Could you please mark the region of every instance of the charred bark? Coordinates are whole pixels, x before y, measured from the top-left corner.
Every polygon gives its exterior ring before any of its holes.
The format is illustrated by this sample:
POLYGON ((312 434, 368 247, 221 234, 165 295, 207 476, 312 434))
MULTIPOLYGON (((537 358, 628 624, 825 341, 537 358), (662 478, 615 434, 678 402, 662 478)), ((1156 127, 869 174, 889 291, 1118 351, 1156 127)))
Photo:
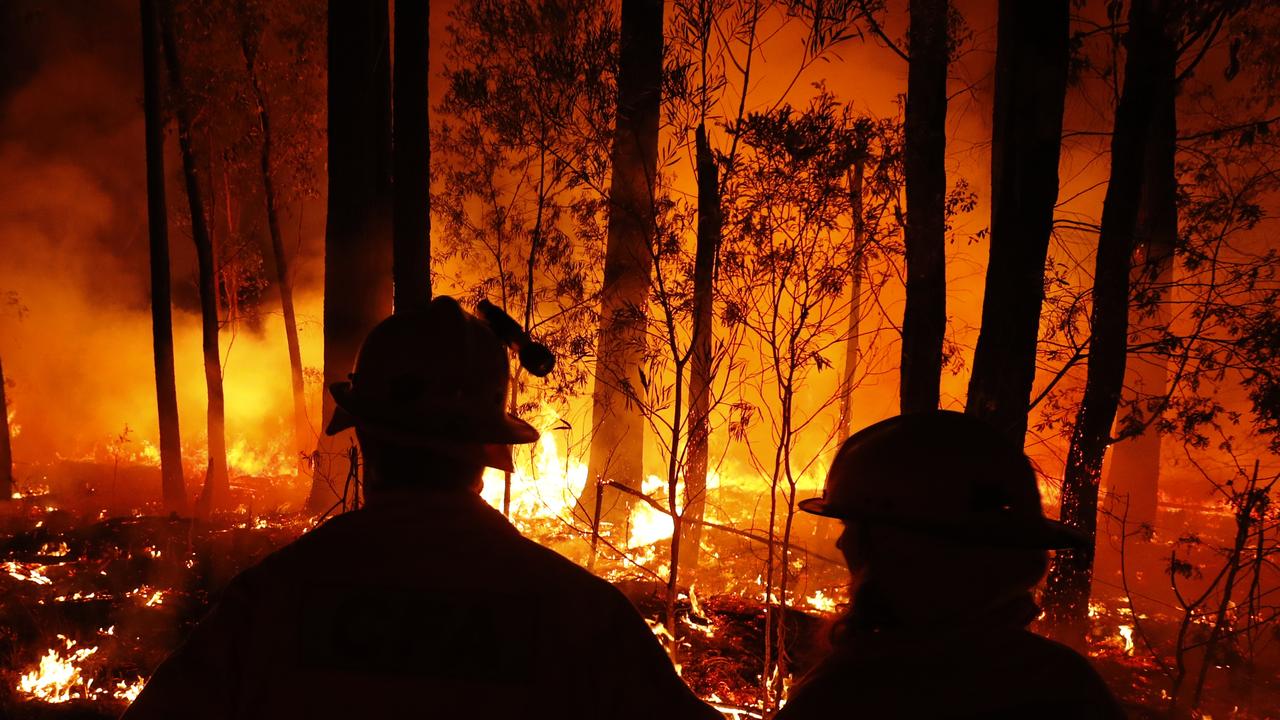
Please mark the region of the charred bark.
POLYGON ((186 513, 187 499, 181 452, 181 438, 177 403, 172 322, 170 263, 165 187, 163 114, 161 108, 160 63, 155 0, 140 0, 144 81, 144 103, 151 312, 163 505, 170 512, 186 513))
POLYGON ((397 0, 395 7, 394 81, 393 126, 394 133, 393 166, 394 177, 393 278, 395 311, 425 306, 431 297, 430 272, 430 163, 428 86, 429 64, 429 0, 397 0))
MULTIPOLYGON (((328 183, 324 294, 324 386, 345 380, 352 368, 359 346, 370 330, 391 312, 392 295, 391 206, 391 123, 387 4, 360 0, 330 0, 328 10, 328 183)), ((349 433, 333 438, 322 438, 307 507, 324 511, 340 500, 333 485, 342 483, 350 472, 349 433)), ((334 411, 332 396, 325 392, 323 411, 326 424, 334 411)))
POLYGON ((10 423, 9 425, 5 380, 2 363, 0 363, 0 503, 12 501, 14 489, 14 483, 10 423))
POLYGON ((202 515, 224 508, 229 500, 230 489, 226 458, 225 429, 225 406, 221 369, 219 339, 218 293, 213 245, 201 191, 197 161, 192 139, 193 115, 186 89, 175 35, 172 8, 162 1, 160 16, 164 52, 175 99, 175 110, 179 131, 179 145, 185 189, 190 210, 192 236, 196 249, 202 332, 202 345, 207 396, 208 460, 205 482, 197 502, 197 512, 202 515))
POLYGON ((1048 0, 1032 3, 1002 0, 999 7, 992 141, 992 205, 989 261, 987 270, 981 326, 968 393, 967 412, 986 419, 1019 444, 1024 440, 1036 364, 1036 350, 1044 291, 1044 271, 1058 191, 1058 171, 1069 48, 1069 0, 1048 0))
MULTIPOLYGON (((587 486, 581 499, 582 507, 593 507, 599 480, 613 480, 636 490, 641 486, 645 419, 639 401, 644 392, 641 366, 645 342, 646 307, 651 280, 657 150, 663 50, 663 3, 659 0, 624 0, 622 4, 616 129, 613 144, 605 265, 603 278, 593 394, 592 437, 587 486)), ((626 519, 633 500, 629 494, 619 493, 603 502, 607 519, 626 519)))
POLYGON ((248 15, 241 0, 242 22, 240 41, 242 56, 254 96, 259 131, 261 135, 259 151, 259 167, 262 181, 271 253, 267 255, 279 292, 289 358, 294 411, 294 449, 300 456, 310 449, 313 434, 307 416, 304 379, 293 294, 293 283, 280 226, 278 202, 272 169, 273 139, 266 97, 255 63, 259 38, 254 29, 250 27, 248 15))
MULTIPOLYGON (((1133 345, 1144 346, 1159 342, 1170 322, 1168 291, 1172 281, 1173 259, 1178 230, 1177 187, 1175 172, 1176 134, 1176 64, 1173 55, 1162 55, 1158 60, 1161 80, 1153 88, 1154 111, 1149 132, 1144 171, 1144 186, 1136 233, 1135 263, 1131 273, 1132 282, 1151 305, 1131 307, 1129 319, 1146 324, 1129 338, 1133 345)), ((1158 353, 1147 355, 1129 353, 1124 385, 1133 393, 1134 405, 1117 422, 1117 435, 1138 432, 1114 444, 1107 469, 1107 486, 1127 504, 1128 519, 1136 523, 1152 523, 1156 520, 1160 471, 1161 435, 1158 425, 1168 391, 1168 360, 1158 353)))
POLYGON ((1092 584, 1099 481, 1124 380, 1128 343, 1129 284, 1136 223, 1140 205, 1145 154, 1156 86, 1160 81, 1160 58, 1176 52, 1167 29, 1165 0, 1135 0, 1130 7, 1124 85, 1116 111, 1111 146, 1111 173, 1104 201, 1094 277, 1092 315, 1084 396, 1075 419, 1062 486, 1061 519, 1087 535, 1091 542, 1089 549, 1060 551, 1052 562, 1044 599, 1048 624, 1066 640, 1082 639, 1087 624, 1087 608, 1092 584))
POLYGON ((691 340, 688 462, 685 480, 683 567, 689 569, 697 569, 700 553, 701 521, 705 512, 709 450, 711 387, 713 372, 713 311, 715 266, 722 235, 721 194, 719 184, 719 170, 711 150, 704 124, 699 124, 695 131, 695 149, 697 168, 698 212, 697 238, 695 250, 693 300, 693 328, 691 340))
POLYGON ((908 85, 904 126, 904 168, 907 204, 905 236, 906 297, 902 330, 900 401, 902 413, 935 410, 939 403, 942 353, 946 324, 945 269, 944 265, 946 172, 945 163, 946 84, 948 64, 948 0, 910 0, 908 85))

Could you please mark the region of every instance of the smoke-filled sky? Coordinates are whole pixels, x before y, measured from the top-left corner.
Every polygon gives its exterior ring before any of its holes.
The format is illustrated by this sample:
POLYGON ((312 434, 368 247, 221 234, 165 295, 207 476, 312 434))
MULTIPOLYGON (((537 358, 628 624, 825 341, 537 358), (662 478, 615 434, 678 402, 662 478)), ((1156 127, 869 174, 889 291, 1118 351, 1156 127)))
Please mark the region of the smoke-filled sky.
MULTIPOLYGON (((0 4, 0 301, 14 294, 19 305, 0 304, 0 348, 19 434, 14 441, 21 483, 24 464, 60 455, 76 457, 101 449, 128 424, 137 443, 156 438, 150 335, 138 4, 129 0, 57 3, 13 0, 0 4)), ((944 405, 962 404, 980 312, 987 245, 976 234, 987 226, 992 63, 994 59, 994 2, 957 2, 972 34, 952 67, 948 121, 948 171, 951 181, 964 176, 978 196, 975 210, 957 217, 948 259, 949 338, 962 348, 955 371, 944 376, 944 405)), ((803 107, 820 80, 837 98, 875 116, 896 116, 906 80, 906 64, 872 39, 848 41, 796 77, 802 50, 802 28, 793 24, 763 46, 748 97, 747 110, 764 110, 784 99, 803 107)), ((287 436, 288 368, 273 291, 264 292, 261 319, 223 334, 230 445, 287 436)), ((167 161, 179 394, 184 438, 202 438, 204 406, 193 252, 186 228, 172 133, 167 161)), ((305 366, 320 365, 319 292, 324 206, 322 195, 286 208, 286 242, 295 249, 305 366)), ((1064 149, 1061 169, 1063 214, 1097 218, 1108 165, 1099 140, 1082 135, 1064 149)), ((1067 95, 1067 130, 1104 130, 1110 120, 1109 97, 1102 83, 1081 82, 1067 95)), ((897 370, 872 375, 859 393, 860 425, 891 414, 896 404, 897 370)), ((442 98, 441 71, 449 60, 442 51, 451 2, 432 2, 433 99, 442 98)), ((890 286, 881 301, 887 317, 900 317, 901 291, 890 286)), ((902 36, 906 13, 890 12, 885 29, 893 38, 902 36)), ((807 390, 813 398, 831 393, 834 371, 807 390)), ((691 187, 691 172, 676 170, 675 186, 691 187)), ((730 91, 724 103, 736 105, 737 95, 730 91)))
MULTIPOLYGON (((143 442, 155 440, 156 424, 151 347, 138 3, 115 0, 77 3, 12 2, 0 6, 0 53, 0 237, 0 294, 18 299, 0 313, 0 354, 10 386, 9 402, 19 430, 14 441, 20 483, 25 464, 54 456, 79 457, 99 451, 129 426, 128 452, 141 452, 143 442)), ((284 427, 275 409, 288 406, 287 383, 288 364, 275 307, 263 309, 269 313, 257 328, 247 324, 222 337, 229 388, 230 445, 250 435, 273 437, 284 427)), ((176 356, 183 435, 190 440, 202 438, 204 407, 194 253, 180 209, 184 200, 175 181, 176 157, 172 148, 168 160, 176 356)), ((304 350, 319 353, 318 301, 304 291, 300 307, 304 350)), ((317 248, 324 206, 313 200, 309 222, 300 226, 295 215, 288 227, 291 242, 302 235, 317 248)))

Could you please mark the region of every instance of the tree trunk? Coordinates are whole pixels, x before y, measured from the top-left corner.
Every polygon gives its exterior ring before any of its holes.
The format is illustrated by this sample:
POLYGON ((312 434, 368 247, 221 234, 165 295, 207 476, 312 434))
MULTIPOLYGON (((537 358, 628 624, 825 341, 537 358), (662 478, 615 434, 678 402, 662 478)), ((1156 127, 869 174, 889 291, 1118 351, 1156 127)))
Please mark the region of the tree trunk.
POLYGON ((229 500, 229 481, 226 460, 225 427, 225 412, 219 347, 216 272, 213 248, 199 182, 192 136, 193 119, 183 77, 173 24, 172 9, 167 3, 162 3, 160 13, 164 51, 176 102, 175 108, 179 129, 179 145, 183 168, 184 184, 190 209, 192 237, 196 248, 202 323, 202 343, 207 394, 208 462, 205 482, 197 504, 197 512, 202 515, 224 508, 229 500))
MULTIPOLYGON (((593 508, 597 480, 613 480, 639 490, 643 472, 644 415, 636 398, 644 398, 642 368, 655 217, 653 208, 661 89, 663 34, 663 4, 661 0, 622 0, 616 130, 612 150, 612 168, 606 254, 602 288, 593 395, 592 438, 587 485, 582 498, 582 507, 593 508)), ((633 498, 624 493, 614 493, 602 503, 609 521, 626 521, 633 498)))
POLYGON ((691 341, 688 467, 685 475, 684 536, 682 543, 683 570, 697 570, 700 553, 701 522, 705 509, 709 453, 711 390, 713 375, 713 310, 715 265, 722 234, 721 198, 719 184, 719 170, 712 153, 704 124, 699 124, 695 131, 698 199, 698 229, 695 253, 693 299, 693 328, 691 341))
POLYGON ((170 265, 165 188, 164 151, 164 121, 161 108, 160 63, 155 0, 140 0, 144 81, 144 113, 151 293, 151 310, 163 505, 170 512, 186 513, 187 500, 181 451, 181 441, 177 401, 172 322, 170 265))
MULTIPOLYGON (((1167 288, 1172 284, 1173 255, 1178 233, 1177 186, 1175 171, 1176 135, 1176 64, 1172 56, 1160 56, 1160 81, 1153 89, 1154 112, 1148 137, 1143 195, 1137 224, 1135 263, 1131 275, 1133 283, 1151 287, 1154 306, 1142 322, 1143 327, 1130 338, 1134 344, 1143 345, 1159 341, 1170 322, 1167 288)), ((1157 512, 1161 448, 1161 434, 1157 426, 1160 413, 1144 404, 1139 406, 1142 415, 1127 419, 1145 426, 1141 433, 1116 443, 1111 451, 1107 471, 1107 486, 1128 502, 1128 519, 1136 523, 1155 523, 1157 512)), ((1130 356, 1126 369, 1125 387, 1131 389, 1136 397, 1158 402, 1167 394, 1167 360, 1154 353, 1150 356, 1130 356)), ((1123 419, 1119 426, 1129 424, 1123 419)))
MULTIPOLYGON (((375 324, 390 314, 392 297, 391 204, 390 151, 391 147, 390 86, 387 4, 357 0, 330 0, 328 11, 328 199, 325 254, 324 351, 325 387, 347 379, 361 342, 375 324)), ((333 484, 342 483, 351 469, 346 450, 351 438, 346 433, 334 438, 322 438, 307 507, 323 511, 338 501, 333 484)), ((325 391, 323 414, 327 424, 335 407, 331 395, 325 391)))
MULTIPOLYGON (((1128 339, 1129 282, 1135 230, 1141 196, 1145 154, 1156 84, 1161 82, 1159 57, 1176 52, 1165 26, 1165 0, 1134 0, 1130 9, 1124 84, 1115 116, 1111 147, 1111 173, 1103 207, 1094 279, 1091 325, 1084 395, 1076 417, 1063 478, 1061 520, 1095 538, 1099 479, 1124 379, 1128 339)), ((1064 639, 1077 642, 1086 631, 1088 601, 1091 590, 1094 552, 1092 544, 1087 550, 1059 551, 1051 566, 1044 601, 1048 624, 1064 639)))
POLYGON ((861 359, 860 330, 862 315, 861 298, 864 262, 863 253, 866 240, 865 235, 863 188, 866 158, 864 154, 858 156, 849 175, 849 194, 853 224, 852 268, 850 273, 851 293, 845 357, 839 407, 840 440, 852 435, 852 400, 861 359))
POLYGON ((248 13, 242 13, 241 50, 254 96, 261 139, 259 161, 271 247, 269 258, 279 291, 290 365, 294 412, 294 451, 299 457, 311 448, 313 432, 307 419, 305 387, 293 294, 293 285, 280 227, 278 205, 271 166, 273 147, 272 133, 265 95, 256 68, 255 60, 258 38, 251 35, 255 30, 249 26, 248 13))
POLYGON ((1033 3, 1002 0, 999 7, 992 142, 992 204, 990 246, 981 326, 968 393, 967 412, 986 419, 1019 444, 1023 444, 1036 365, 1036 350, 1044 291, 1044 270, 1058 192, 1058 171, 1069 48, 1069 0, 1045 0, 1033 3))
POLYGON ((428 80, 429 70, 429 0, 397 0, 395 4, 394 121, 394 186, 393 271, 394 307, 397 312, 414 307, 424 307, 431 298, 430 271, 430 161, 428 80))
POLYGON ((14 489, 13 467, 10 428, 4 375, 2 363, 0 363, 0 503, 8 502, 12 500, 14 489))
POLYGON ((902 413, 937 409, 946 321, 946 286, 944 262, 946 173, 945 168, 946 83, 948 63, 948 0, 910 0, 910 54, 904 130, 904 169, 907 203, 907 219, 905 233, 906 298, 902 328, 900 395, 902 413))

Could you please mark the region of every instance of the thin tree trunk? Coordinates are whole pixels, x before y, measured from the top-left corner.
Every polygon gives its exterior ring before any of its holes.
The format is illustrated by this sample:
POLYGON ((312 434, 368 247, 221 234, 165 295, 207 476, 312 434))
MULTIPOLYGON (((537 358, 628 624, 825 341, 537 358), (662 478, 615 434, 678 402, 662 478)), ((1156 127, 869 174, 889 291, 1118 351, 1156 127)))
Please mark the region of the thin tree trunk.
MULTIPOLYGON (((348 378, 361 342, 375 324, 390 314, 392 301, 391 200, 390 152, 391 148, 390 87, 387 4, 357 0, 330 0, 328 12, 328 199, 325 253, 324 367, 325 387, 348 378)), ((322 438, 308 504, 308 509, 324 511, 340 500, 333 485, 343 483, 350 473, 349 433, 333 438, 322 438)), ((327 423, 335 407, 331 396, 325 392, 323 414, 327 423)))
POLYGON ((695 131, 695 146, 697 165, 698 209, 698 231, 695 251, 693 301, 693 332, 691 340, 688 466, 685 481, 683 564, 687 570, 697 570, 700 553, 701 521, 705 513, 709 451, 709 418, 711 406, 714 280, 716 260, 722 234, 721 198, 719 184, 719 170, 712 154, 704 124, 699 124, 695 131))
POLYGON ((999 7, 992 142, 992 191, 991 242, 981 326, 968 393, 967 412, 985 418, 1020 445, 1024 440, 1036 364, 1036 350, 1044 291, 1044 271, 1059 186, 1058 170, 1069 51, 1069 0, 1047 0, 1032 3, 1002 0, 999 7))
POLYGON ((0 503, 12 501, 14 489, 14 483, 11 438, 11 431, 8 416, 8 410, 5 385, 5 378, 2 364, 0 364, 0 503))
POLYGON ((394 307, 397 312, 414 307, 424 307, 431 298, 430 271, 430 163, 428 86, 429 64, 429 0, 397 0, 395 4, 394 119, 394 186, 393 271, 394 307))
POLYGON ((160 13, 164 51, 171 81, 176 97, 175 108, 179 129, 179 145, 183 169, 184 183, 190 209, 192 236, 196 248, 202 323, 202 344, 207 394, 208 462, 205 482, 197 504, 198 514, 205 515, 225 507, 229 500, 229 482, 226 459, 224 399, 220 359, 216 273, 213 248, 199 182, 192 136, 193 121, 183 77, 173 24, 172 10, 167 3, 162 3, 160 13))
MULTIPOLYGON (((1139 210, 1145 155, 1156 84, 1161 82, 1159 57, 1175 50, 1165 27, 1165 0, 1134 0, 1130 9, 1124 84, 1115 117, 1111 148, 1111 173, 1103 208, 1094 279, 1091 325, 1084 396, 1076 416, 1063 480, 1061 519, 1094 540, 1096 531, 1099 479, 1124 379, 1128 339, 1129 284, 1135 228, 1139 210)), ((1087 607, 1092 585, 1094 552, 1092 545, 1086 550, 1061 551, 1055 556, 1049 575, 1044 602, 1049 624, 1064 639, 1078 642, 1087 628, 1087 607)))
MULTIPOLYGON (((1175 172, 1176 135, 1176 64, 1172 56, 1161 56, 1159 72, 1162 79, 1154 88, 1154 112, 1148 137, 1143 194, 1136 235, 1137 247, 1132 282, 1154 288, 1152 313, 1140 322, 1146 326, 1130 339, 1138 345, 1159 341, 1170 322, 1168 290, 1172 283, 1173 257, 1178 229, 1177 188, 1175 172)), ((1157 512, 1161 448, 1158 411, 1153 418, 1144 406, 1141 417, 1130 418, 1145 426, 1141 433, 1117 443, 1112 449, 1107 469, 1107 484, 1114 493, 1127 498, 1130 519, 1137 523, 1155 523, 1157 512)), ((1167 394, 1167 360, 1157 355, 1147 357, 1130 355, 1126 369, 1125 387, 1132 389, 1137 398, 1160 399, 1167 394)), ((1131 308, 1131 320, 1137 319, 1131 308)))
POLYGON ((186 513, 187 498, 182 464, 180 430, 176 392, 172 322, 170 266, 164 164, 164 121, 161 108, 160 63, 155 0, 140 0, 142 30, 144 82, 144 107, 152 325, 163 505, 170 512, 186 513))
POLYGON ((853 230, 852 265, 850 274, 851 294, 846 344, 846 352, 840 396, 839 414, 840 438, 846 438, 852 434, 852 399, 861 360, 860 331, 862 315, 861 298, 864 263, 863 253, 865 242, 864 204, 863 189, 866 157, 862 154, 858 156, 849 175, 851 212, 853 220, 853 230))
POLYGON ((304 379, 293 294, 293 284, 280 227, 278 205, 271 166, 273 145, 271 126, 265 96, 255 65, 257 39, 251 36, 246 13, 241 38, 242 55, 251 84, 257 109, 257 116, 261 139, 259 159, 271 247, 270 257, 280 298, 290 365, 294 412, 294 450, 299 456, 309 451, 312 441, 312 432, 307 417, 304 379))
POLYGON ((900 399, 902 413, 935 410, 939 403, 942 351, 946 325, 945 269, 944 265, 946 172, 945 167, 946 84, 948 63, 948 0, 911 0, 909 5, 910 23, 909 36, 910 54, 904 130, 904 168, 907 202, 907 218, 905 234, 906 298, 902 328, 900 399))
MULTIPOLYGON (((593 507, 598 479, 614 480, 636 490, 640 488, 643 470, 644 415, 636 399, 644 396, 641 366, 645 341, 646 308, 651 279, 654 208, 663 47, 663 0, 622 0, 616 131, 612 151, 612 171, 605 265, 602 288, 593 395, 592 438, 587 484, 581 499, 582 507, 593 507)), ((605 501, 606 519, 626 521, 632 501, 630 494, 619 493, 605 501)))

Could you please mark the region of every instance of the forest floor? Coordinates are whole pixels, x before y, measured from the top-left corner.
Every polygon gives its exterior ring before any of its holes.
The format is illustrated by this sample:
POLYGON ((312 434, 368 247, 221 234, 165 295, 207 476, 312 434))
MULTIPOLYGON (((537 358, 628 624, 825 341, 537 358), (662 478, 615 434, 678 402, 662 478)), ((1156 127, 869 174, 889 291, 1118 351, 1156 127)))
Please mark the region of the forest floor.
MULTIPOLYGON (((175 517, 76 512, 51 495, 29 495, 0 509, 0 718, 106 718, 118 716, 149 673, 177 645, 233 576, 304 531, 308 522, 290 514, 239 512, 201 523, 175 517)), ((1099 602, 1089 650, 1095 665, 1126 703, 1133 718, 1280 718, 1280 685, 1275 668, 1253 668, 1251 673, 1224 660, 1210 675, 1199 714, 1166 711, 1169 683, 1165 671, 1115 629, 1131 624, 1117 602, 1099 602)), ((759 717, 747 709, 757 704, 765 611, 761 601, 740 593, 682 593, 675 632, 683 677, 699 695, 727 709, 740 707, 737 717, 759 717)), ((829 619, 793 609, 786 614, 791 643, 788 648, 797 677, 821 654, 829 619)), ((661 586, 650 577, 614 580, 657 629, 665 605, 661 586)), ((1176 628, 1175 618, 1150 617, 1143 628, 1158 641, 1176 628)))

